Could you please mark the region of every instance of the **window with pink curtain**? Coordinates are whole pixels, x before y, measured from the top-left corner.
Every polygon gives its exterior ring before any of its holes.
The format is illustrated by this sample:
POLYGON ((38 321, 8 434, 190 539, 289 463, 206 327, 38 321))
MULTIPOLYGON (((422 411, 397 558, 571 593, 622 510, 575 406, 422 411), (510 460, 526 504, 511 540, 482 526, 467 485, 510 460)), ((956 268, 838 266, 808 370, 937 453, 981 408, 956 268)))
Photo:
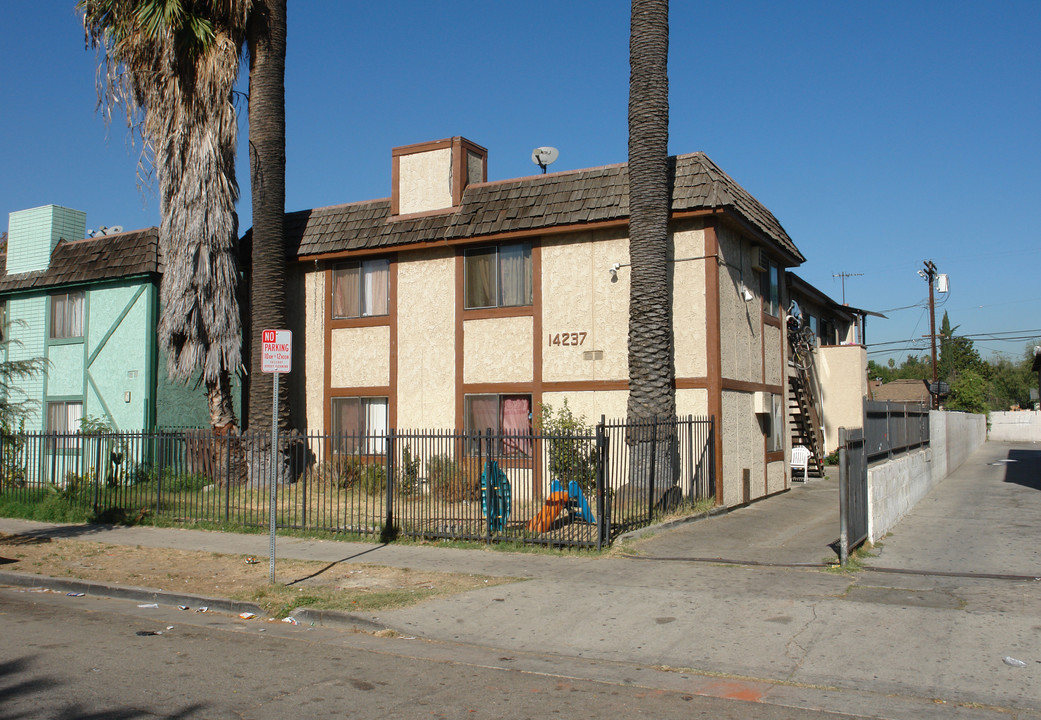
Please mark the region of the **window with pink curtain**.
MULTIPOLYGON (((489 431, 502 437, 498 450, 502 455, 516 455, 529 456, 531 451, 531 395, 507 395, 487 394, 485 395, 467 395, 464 400, 464 422, 466 431, 472 433, 489 431)), ((469 451, 474 453, 478 450, 474 444, 469 451)))
POLYGON ((516 454, 527 456, 531 455, 531 397, 527 395, 502 396, 501 406, 502 418, 501 426, 504 437, 503 445, 505 454, 516 454))

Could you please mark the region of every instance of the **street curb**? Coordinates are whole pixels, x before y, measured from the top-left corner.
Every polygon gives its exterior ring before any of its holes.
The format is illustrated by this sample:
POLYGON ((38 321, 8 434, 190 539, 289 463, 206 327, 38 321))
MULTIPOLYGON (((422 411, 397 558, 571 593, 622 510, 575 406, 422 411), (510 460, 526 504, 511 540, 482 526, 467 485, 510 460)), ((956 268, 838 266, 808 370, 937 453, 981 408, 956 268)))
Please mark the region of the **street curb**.
POLYGON ((730 511, 726 506, 716 506, 705 512, 696 515, 680 518, 633 530, 622 534, 615 539, 615 543, 621 543, 625 541, 638 539, 649 534, 671 529, 698 521, 726 514, 730 511))
POLYGON ((81 592, 88 595, 155 603, 172 606, 187 606, 194 609, 205 606, 211 611, 235 614, 249 612, 262 617, 267 613, 255 603, 217 598, 213 598, 183 593, 177 593, 156 589, 127 586, 83 580, 54 578, 49 576, 0 571, 0 584, 34 588, 42 588, 65 592, 81 592))
POLYGON ((367 633, 375 633, 393 629, 381 624, 344 611, 324 610, 302 607, 292 611, 290 615, 301 624, 306 624, 352 630, 367 633))

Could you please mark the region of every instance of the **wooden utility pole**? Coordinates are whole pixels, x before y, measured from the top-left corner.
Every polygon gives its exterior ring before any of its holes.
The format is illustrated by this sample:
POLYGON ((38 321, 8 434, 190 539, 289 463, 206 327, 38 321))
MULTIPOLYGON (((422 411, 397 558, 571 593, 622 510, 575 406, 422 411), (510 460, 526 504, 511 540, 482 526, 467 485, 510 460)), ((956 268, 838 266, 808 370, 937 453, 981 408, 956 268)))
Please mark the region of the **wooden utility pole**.
MULTIPOLYGON (((924 270, 918 273, 928 282, 929 293, 930 331, 932 374, 932 383, 931 390, 935 390, 938 378, 935 324, 934 283, 936 275, 936 266, 930 259, 924 262, 924 270)), ((932 405, 933 409, 938 409, 938 394, 931 393, 932 405)))

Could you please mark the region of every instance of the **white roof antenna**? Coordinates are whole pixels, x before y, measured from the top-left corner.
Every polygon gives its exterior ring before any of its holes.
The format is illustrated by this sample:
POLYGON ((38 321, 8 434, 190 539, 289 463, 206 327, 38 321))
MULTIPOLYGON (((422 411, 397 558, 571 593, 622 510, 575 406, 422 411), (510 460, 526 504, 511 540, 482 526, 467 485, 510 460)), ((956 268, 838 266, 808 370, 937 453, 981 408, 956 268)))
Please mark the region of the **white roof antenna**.
POLYGON ((542 169, 542 173, 545 174, 548 165, 552 164, 559 157, 559 152, 556 148, 545 146, 535 148, 532 153, 532 161, 542 169))

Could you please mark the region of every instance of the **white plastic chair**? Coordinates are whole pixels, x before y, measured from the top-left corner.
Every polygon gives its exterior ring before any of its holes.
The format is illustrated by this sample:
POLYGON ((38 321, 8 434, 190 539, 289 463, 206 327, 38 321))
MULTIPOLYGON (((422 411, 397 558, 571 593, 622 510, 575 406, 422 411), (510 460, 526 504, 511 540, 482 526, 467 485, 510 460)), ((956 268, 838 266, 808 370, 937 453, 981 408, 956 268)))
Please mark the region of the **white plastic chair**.
POLYGON ((798 468, 802 470, 802 481, 805 482, 808 476, 808 468, 810 459, 812 454, 808 448, 801 446, 793 446, 791 453, 791 458, 792 480, 796 481, 796 476, 795 472, 798 468))

